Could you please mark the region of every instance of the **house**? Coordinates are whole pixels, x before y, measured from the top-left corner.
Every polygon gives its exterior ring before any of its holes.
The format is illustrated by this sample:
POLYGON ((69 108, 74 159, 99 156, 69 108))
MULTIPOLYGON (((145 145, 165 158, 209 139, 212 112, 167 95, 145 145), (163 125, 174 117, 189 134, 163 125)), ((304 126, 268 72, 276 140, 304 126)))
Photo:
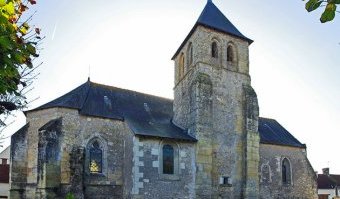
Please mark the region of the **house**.
POLYGON ((318 174, 317 182, 318 186, 318 195, 319 199, 332 199, 336 196, 338 196, 338 198, 340 198, 339 195, 340 181, 340 175, 330 174, 329 169, 330 168, 326 168, 322 169, 323 173, 322 174, 318 174))
POLYGON ((11 137, 11 198, 63 198, 68 194, 72 194, 77 198, 143 198, 147 199, 176 198, 317 198, 315 173, 306 156, 306 145, 301 143, 274 119, 260 118, 257 96, 251 85, 249 70, 249 46, 253 41, 241 33, 212 2, 208 1, 197 21, 172 58, 175 64, 174 93, 173 100, 88 81, 64 95, 50 102, 32 110, 26 111, 27 124, 11 137))
POLYGON ((0 154, 1 163, 0 164, 0 198, 8 198, 9 194, 9 166, 10 168, 9 162, 10 152, 10 148, 9 146, 3 150, 0 154))

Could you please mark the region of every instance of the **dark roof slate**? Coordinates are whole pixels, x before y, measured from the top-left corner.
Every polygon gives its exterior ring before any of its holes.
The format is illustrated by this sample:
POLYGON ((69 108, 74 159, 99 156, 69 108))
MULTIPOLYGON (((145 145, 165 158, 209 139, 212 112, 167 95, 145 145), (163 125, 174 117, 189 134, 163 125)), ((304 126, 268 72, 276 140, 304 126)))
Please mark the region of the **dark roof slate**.
POLYGON ((271 144, 289 146, 304 148, 306 148, 306 145, 300 142, 274 119, 262 118, 261 119, 260 117, 258 130, 260 135, 260 142, 264 144, 271 144))
MULTIPOLYGON (((88 81, 87 82, 66 94, 31 111, 56 107, 62 107, 75 109, 79 110, 80 114, 84 115, 100 117, 126 121, 129 126, 136 135, 158 137, 177 139, 191 141, 198 141, 186 133, 187 131, 173 124, 171 120, 173 116, 173 100, 127 90, 95 83, 88 81)), ((259 131, 261 143, 268 144, 282 145, 305 148, 305 145, 301 143, 294 137, 275 120, 264 118, 259 118, 259 131)))
POLYGON ((129 126, 136 135, 158 137, 191 141, 197 141, 196 139, 187 134, 186 130, 180 128, 173 124, 171 120, 173 115, 172 106, 172 100, 118 88, 94 83, 89 81, 66 94, 31 111, 55 107, 61 107, 77 109, 81 115, 84 115, 100 117, 126 121, 129 126))
POLYGON ((228 19, 212 2, 213 1, 208 1, 204 9, 198 19, 196 23, 200 24, 219 31, 235 36, 248 41, 250 43, 252 43, 252 40, 244 36, 228 19))
POLYGON ((180 46, 172 58, 173 59, 177 56, 182 48, 194 32, 194 31, 198 25, 201 25, 215 30, 221 32, 226 33, 247 41, 250 45, 253 41, 242 34, 228 19, 214 4, 212 1, 208 1, 202 12, 199 17, 194 26, 180 46))
POLYGON ((340 175, 332 175, 318 174, 317 182, 318 186, 318 189, 334 189, 336 185, 340 186, 340 175))

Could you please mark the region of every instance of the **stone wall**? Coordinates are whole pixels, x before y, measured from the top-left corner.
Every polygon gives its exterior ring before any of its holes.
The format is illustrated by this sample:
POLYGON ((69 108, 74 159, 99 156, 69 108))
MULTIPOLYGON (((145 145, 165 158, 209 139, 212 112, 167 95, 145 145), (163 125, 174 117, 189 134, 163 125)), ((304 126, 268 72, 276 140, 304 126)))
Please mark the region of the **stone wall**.
POLYGON ((283 199, 288 198, 313 199, 317 198, 317 193, 316 176, 313 169, 310 164, 306 156, 306 149, 286 146, 273 145, 265 144, 260 144, 260 162, 259 166, 260 180, 260 198, 266 199, 277 198, 281 198, 283 199), (282 181, 282 162, 285 157, 289 160, 291 167, 291 173, 292 181, 288 184, 284 184, 282 181))
POLYGON ((172 140, 156 139, 138 137, 134 137, 134 148, 133 167, 133 189, 132 187, 133 198, 158 199, 166 199, 175 198, 182 199, 186 198, 188 199, 195 198, 195 178, 194 180, 195 172, 195 156, 194 143, 178 142, 172 140), (175 150, 175 161, 174 174, 163 174, 162 169, 162 146, 165 144, 171 144, 175 150))
MULTIPOLYGON (((60 173, 60 186, 58 190, 54 190, 61 197, 68 193, 73 191, 71 183, 83 181, 83 189, 78 188, 77 191, 82 190, 83 193, 78 194, 80 199, 82 194, 87 198, 104 198, 123 197, 123 193, 127 194, 130 192, 123 190, 124 181, 130 179, 131 175, 123 176, 125 165, 129 161, 122 161, 126 155, 132 156, 128 149, 126 154, 125 147, 132 147, 124 145, 126 141, 132 140, 133 134, 125 123, 121 121, 79 115, 77 110, 62 108, 53 108, 51 109, 41 110, 27 113, 27 119, 29 126, 26 133, 18 138, 19 134, 12 138, 13 143, 18 143, 13 145, 13 152, 21 152, 14 156, 15 160, 13 166, 12 176, 21 176, 22 180, 16 179, 15 182, 23 182, 22 185, 25 191, 23 198, 42 198, 41 193, 37 191, 39 175, 46 176, 46 174, 40 172, 38 156, 39 152, 39 140, 41 140, 42 132, 40 128, 50 121, 60 117, 62 121, 60 143, 58 156, 56 157, 59 165, 60 173), (103 170, 102 174, 90 174, 88 162, 86 162, 88 158, 88 154, 86 154, 88 143, 94 139, 98 139, 102 145, 103 153, 103 170), (70 174, 79 172, 79 167, 75 166, 81 161, 81 154, 85 155, 83 177, 82 179, 76 179, 70 174), (27 151, 18 149, 18 146, 22 146, 26 147, 27 151), (77 148, 79 153, 74 153, 77 148), (79 152, 84 149, 83 153, 79 152), (18 156, 23 158, 15 158, 18 156), (21 161, 17 163, 15 161, 21 161)), ((17 188, 17 184, 12 183, 11 187, 12 193, 17 188)), ((13 194, 13 198, 17 198, 13 194)))
MULTIPOLYGON (((258 179, 256 165, 252 172, 246 173, 246 151, 248 142, 246 142, 247 130, 245 126, 247 122, 245 112, 247 102, 244 96, 244 86, 250 87, 248 43, 232 36, 225 34, 200 26, 199 25, 181 51, 187 59, 188 47, 190 43, 193 49, 193 61, 191 65, 186 64, 183 77, 179 77, 179 56, 175 58, 175 85, 174 94, 175 98, 174 103, 174 122, 184 128, 188 129, 189 133, 198 139, 196 151, 196 164, 197 168, 196 183, 196 193, 198 198, 243 198, 249 189, 245 185, 247 174, 252 174, 253 186, 256 192, 258 179), (227 48, 229 44, 233 44, 237 60, 234 64, 227 62, 227 48), (217 42, 218 50, 218 58, 211 57, 211 45, 213 41, 217 42), (221 183, 221 178, 227 178, 230 183, 225 184, 221 183)), ((258 159, 258 148, 254 144, 252 157, 256 163, 256 153, 258 159)), ((258 142, 258 136, 249 136, 249 143, 253 143, 258 142)))
POLYGON ((11 147, 10 151, 11 155, 10 156, 11 160, 10 169, 10 198, 25 198, 26 193, 27 179, 27 147, 28 149, 27 142, 27 133, 29 126, 29 124, 27 124, 14 134, 12 135, 11 140, 11 147))
POLYGON ((259 148, 260 138, 258 130, 259 116, 259 108, 258 103, 257 96, 255 92, 251 86, 244 85, 244 100, 245 102, 244 109, 246 120, 244 125, 246 130, 245 143, 246 141, 245 148, 245 167, 244 165, 245 171, 245 182, 244 198, 255 199, 259 198, 259 190, 258 167, 260 159, 259 148))

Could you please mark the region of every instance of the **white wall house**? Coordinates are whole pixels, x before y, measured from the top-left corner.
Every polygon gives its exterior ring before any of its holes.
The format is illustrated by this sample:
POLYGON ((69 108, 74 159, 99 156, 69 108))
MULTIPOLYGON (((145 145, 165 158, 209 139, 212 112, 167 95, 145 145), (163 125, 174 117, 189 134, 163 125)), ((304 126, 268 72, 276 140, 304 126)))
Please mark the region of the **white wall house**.
POLYGON ((7 148, 3 150, 0 154, 0 198, 8 198, 9 192, 9 169, 10 151, 10 147, 8 146, 7 148))
POLYGON ((318 181, 317 179, 318 185, 318 195, 319 199, 332 199, 335 197, 340 195, 340 192, 336 193, 337 191, 337 187, 339 190, 340 186, 340 175, 334 175, 329 173, 329 168, 324 168, 322 174, 318 174, 318 181))

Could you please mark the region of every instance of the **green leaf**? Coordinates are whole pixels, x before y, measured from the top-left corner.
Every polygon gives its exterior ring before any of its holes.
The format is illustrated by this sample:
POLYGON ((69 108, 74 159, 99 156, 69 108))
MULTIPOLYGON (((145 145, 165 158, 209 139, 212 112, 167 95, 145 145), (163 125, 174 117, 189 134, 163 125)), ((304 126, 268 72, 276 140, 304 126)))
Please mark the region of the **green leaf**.
POLYGON ((18 53, 15 53, 13 57, 13 58, 17 63, 22 64, 24 63, 26 59, 25 58, 24 56, 18 53))
POLYGON ((306 3, 305 8, 308 12, 310 12, 320 7, 320 6, 322 2, 323 1, 315 0, 310 0, 306 3))
POLYGON ((340 4, 340 0, 329 0, 328 3, 339 4, 340 4))
POLYGON ((27 47, 28 52, 31 54, 36 54, 36 50, 34 46, 30 44, 28 44, 27 47))
POLYGON ((335 16, 336 9, 336 5, 332 3, 331 3, 327 4, 327 5, 324 12, 323 12, 321 17, 320 20, 323 23, 333 20, 335 16))
POLYGON ((7 37, 0 37, 0 47, 3 49, 10 50, 12 49, 12 45, 11 40, 7 37))

